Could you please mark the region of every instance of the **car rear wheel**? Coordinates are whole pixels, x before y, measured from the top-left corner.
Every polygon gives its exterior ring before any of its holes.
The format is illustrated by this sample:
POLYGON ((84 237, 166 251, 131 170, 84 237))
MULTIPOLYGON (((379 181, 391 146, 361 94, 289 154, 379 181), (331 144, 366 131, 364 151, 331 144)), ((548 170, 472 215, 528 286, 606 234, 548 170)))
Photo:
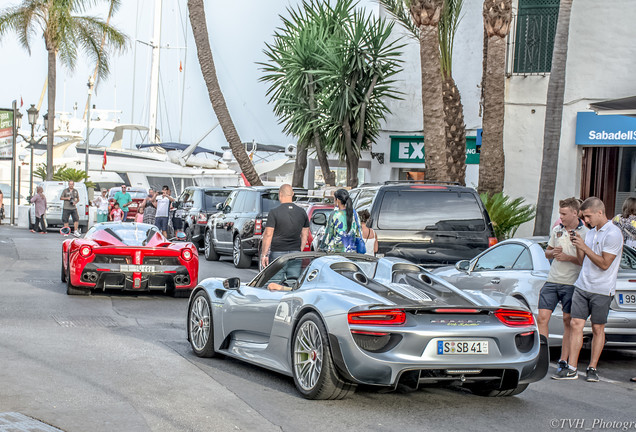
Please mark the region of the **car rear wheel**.
POLYGON ((205 291, 199 291, 190 304, 188 316, 188 333, 191 346, 194 353, 200 357, 213 357, 217 354, 214 349, 213 326, 212 319, 212 310, 209 298, 205 291))
POLYGON ((293 340, 292 367, 294 382, 299 392, 307 399, 330 400, 343 399, 354 392, 356 385, 345 381, 339 377, 334 365, 327 333, 323 323, 315 313, 308 313, 301 319, 294 332, 293 340))
POLYGON ((70 262, 71 261, 67 262, 67 267, 68 271, 65 277, 67 285, 67 295, 81 295, 85 296, 90 294, 90 290, 86 288, 75 287, 71 282, 70 271, 70 262))
POLYGON ((233 250, 233 261, 236 268, 247 268, 251 266, 252 257, 244 253, 242 247, 241 241, 238 235, 234 237, 233 250))
POLYGON ((516 388, 507 390, 501 390, 489 388, 471 387, 472 393, 480 396, 489 397, 507 397, 517 395, 521 393, 526 390, 529 384, 518 384, 516 388))
POLYGON ((65 283, 66 282, 67 282, 66 272, 63 263, 63 259, 62 257, 61 268, 61 282, 65 283))
POLYGON ((219 261, 219 255, 215 250, 213 244, 210 230, 205 232, 204 241, 204 255, 207 261, 219 261))

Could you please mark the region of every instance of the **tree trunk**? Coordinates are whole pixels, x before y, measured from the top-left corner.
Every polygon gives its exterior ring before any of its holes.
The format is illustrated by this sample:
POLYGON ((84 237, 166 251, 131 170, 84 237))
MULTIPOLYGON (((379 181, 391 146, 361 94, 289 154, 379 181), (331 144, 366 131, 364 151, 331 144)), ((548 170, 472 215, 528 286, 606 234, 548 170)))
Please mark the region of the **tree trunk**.
MULTIPOLYGON (((326 153, 322 147, 322 143, 320 137, 317 127, 313 127, 313 142, 317 157, 322 171, 325 184, 331 186, 335 186, 335 173, 330 170, 328 159, 326 153)), ((314 87, 313 74, 309 73, 308 76, 310 83, 308 84, 309 100, 308 100, 310 109, 315 119, 317 117, 315 103, 315 92, 314 87)))
POLYGON ((48 181, 53 180, 54 167, 53 162, 53 157, 55 117, 56 82, 56 53, 55 49, 48 49, 48 88, 47 92, 48 96, 48 109, 47 132, 47 156, 46 179, 48 181))
POLYGON ((422 83, 423 122, 425 155, 426 178, 435 181, 449 181, 447 166, 448 154, 446 147, 444 113, 442 94, 443 89, 439 55, 439 38, 437 25, 420 25, 420 48, 422 83))
POLYGON ((448 163, 448 167, 450 180, 465 185, 466 158, 466 136, 461 96, 453 78, 450 76, 443 81, 444 89, 443 94, 446 137, 446 143, 450 156, 448 163))
POLYGON ((307 165, 307 144, 298 142, 298 144, 294 169, 292 181, 292 187, 297 187, 301 188, 304 187, 304 177, 307 165))
POLYGON ((505 170, 505 163, 503 141, 505 102, 505 84, 506 38, 509 32, 512 18, 512 0, 484 0, 483 10, 484 28, 487 35, 486 76, 484 80, 484 104, 482 125, 483 129, 479 171, 479 184, 478 189, 480 193, 486 192, 492 194, 503 191, 505 170))
POLYGON ((356 159, 353 149, 352 140, 352 130, 351 126, 347 120, 345 120, 342 126, 344 143, 345 145, 345 158, 347 169, 347 186, 352 187, 356 187, 358 182, 357 172, 357 168, 353 171, 352 168, 353 160, 356 159))
POLYGON ((210 100, 225 137, 229 144, 233 154, 248 182, 255 187, 263 184, 247 154, 232 120, 219 84, 216 73, 212 52, 210 47, 203 0, 188 0, 188 7, 190 20, 197 50, 198 57, 203 76, 208 90, 210 100))
POLYGON ((549 234, 554 203, 555 188, 556 184, 562 122, 562 117, 565 87, 567 55, 570 17, 573 0, 560 0, 558 19, 554 43, 551 70, 548 87, 544 128, 543 155, 537 204, 537 210, 534 231, 534 235, 545 235, 549 234))

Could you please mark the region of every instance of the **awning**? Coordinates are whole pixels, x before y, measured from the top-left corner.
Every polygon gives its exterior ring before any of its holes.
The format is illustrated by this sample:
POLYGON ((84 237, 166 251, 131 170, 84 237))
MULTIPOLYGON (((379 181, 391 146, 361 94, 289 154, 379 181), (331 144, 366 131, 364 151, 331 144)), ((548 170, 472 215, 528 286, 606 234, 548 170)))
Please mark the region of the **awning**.
POLYGON ((590 104, 589 109, 593 110, 599 115, 623 115, 636 117, 636 96, 622 98, 603 101, 590 104))

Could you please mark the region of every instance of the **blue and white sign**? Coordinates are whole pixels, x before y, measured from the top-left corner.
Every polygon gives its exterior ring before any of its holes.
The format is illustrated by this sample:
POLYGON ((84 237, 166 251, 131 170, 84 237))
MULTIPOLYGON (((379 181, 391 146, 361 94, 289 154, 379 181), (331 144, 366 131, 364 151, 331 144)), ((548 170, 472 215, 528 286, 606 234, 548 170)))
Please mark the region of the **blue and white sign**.
POLYGON ((623 116, 619 115, 598 115, 592 112, 577 112, 576 138, 575 141, 577 145, 598 146, 627 146, 636 145, 636 117, 623 116))

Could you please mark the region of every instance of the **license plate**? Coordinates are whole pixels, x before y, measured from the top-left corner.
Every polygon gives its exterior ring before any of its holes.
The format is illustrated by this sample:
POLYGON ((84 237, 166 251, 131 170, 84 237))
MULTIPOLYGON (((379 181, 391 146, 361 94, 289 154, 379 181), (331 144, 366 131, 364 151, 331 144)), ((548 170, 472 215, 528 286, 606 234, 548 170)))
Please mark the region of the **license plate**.
POLYGON ((120 265, 120 271, 127 272, 141 272, 150 273, 155 272, 155 266, 151 265, 120 265))
POLYGON ((437 351, 438 355, 466 355, 481 354, 485 355, 488 354, 488 341, 482 340, 459 340, 447 341, 442 340, 438 342, 438 347, 437 351))
POLYGON ((617 293, 618 301, 619 305, 636 305, 636 293, 617 293))

